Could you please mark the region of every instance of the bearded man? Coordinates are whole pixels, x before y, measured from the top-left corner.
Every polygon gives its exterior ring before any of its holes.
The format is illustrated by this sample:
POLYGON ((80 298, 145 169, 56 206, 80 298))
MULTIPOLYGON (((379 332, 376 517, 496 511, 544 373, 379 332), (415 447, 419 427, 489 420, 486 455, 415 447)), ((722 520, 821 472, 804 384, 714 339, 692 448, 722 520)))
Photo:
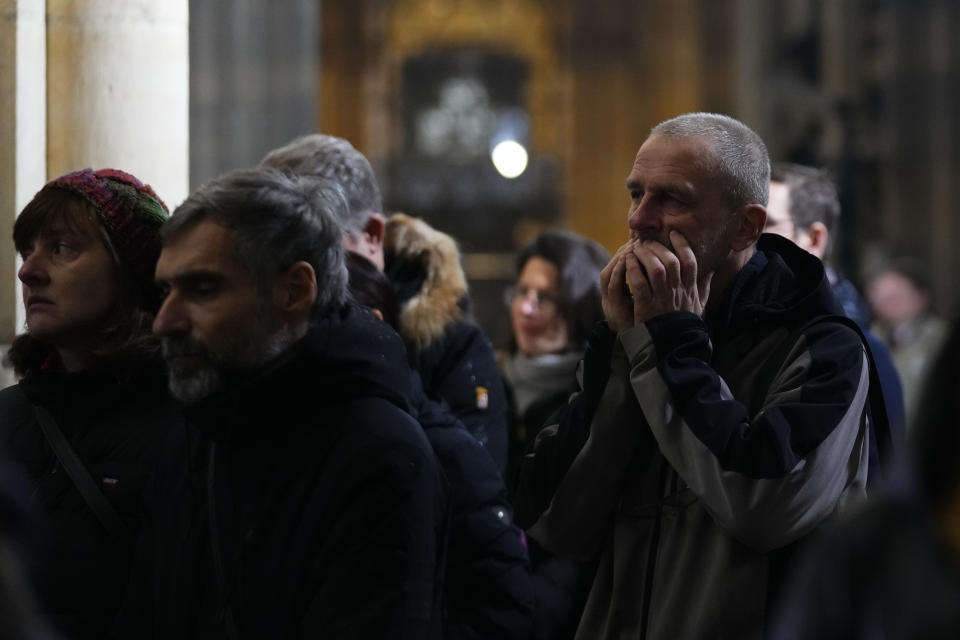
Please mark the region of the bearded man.
POLYGON ((437 613, 446 506, 445 484, 420 426, 407 414, 407 360, 402 340, 364 309, 349 304, 340 228, 336 221, 348 205, 338 185, 317 179, 291 178, 271 169, 228 172, 190 195, 166 224, 155 279, 166 295, 152 327, 161 340, 172 392, 185 405, 186 433, 172 436, 151 494, 148 523, 116 635, 135 638, 413 638, 436 637, 440 623, 437 613))

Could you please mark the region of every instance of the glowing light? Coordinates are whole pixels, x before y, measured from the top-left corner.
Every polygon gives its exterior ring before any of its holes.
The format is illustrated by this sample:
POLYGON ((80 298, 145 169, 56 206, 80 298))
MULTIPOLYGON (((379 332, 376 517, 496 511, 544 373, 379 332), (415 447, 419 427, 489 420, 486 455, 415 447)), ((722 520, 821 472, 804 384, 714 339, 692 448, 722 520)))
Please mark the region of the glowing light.
POLYGON ((516 178, 524 172, 527 166, 528 160, 528 154, 526 149, 522 145, 515 141, 511 140, 506 140, 497 144, 493 149, 491 153, 491 159, 497 171, 506 178, 511 179, 516 178))

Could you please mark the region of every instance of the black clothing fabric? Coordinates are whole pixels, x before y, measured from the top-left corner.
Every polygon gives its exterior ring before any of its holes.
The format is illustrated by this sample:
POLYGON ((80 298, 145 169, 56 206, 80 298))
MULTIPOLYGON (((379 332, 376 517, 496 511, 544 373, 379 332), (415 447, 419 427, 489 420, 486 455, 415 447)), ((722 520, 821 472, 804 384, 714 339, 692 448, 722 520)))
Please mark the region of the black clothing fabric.
POLYGON ((415 411, 450 485, 451 516, 443 597, 443 637, 447 640, 478 640, 492 638, 500 640, 525 640, 530 636, 533 596, 529 565, 521 531, 513 525, 512 511, 501 476, 488 452, 443 405, 430 399, 423 393, 419 376, 413 371, 413 402, 415 411))
POLYGON ((398 331, 408 346, 411 365, 420 372, 425 392, 435 400, 443 400, 474 437, 486 447, 501 473, 505 472, 507 461, 507 408, 504 389, 490 340, 477 325, 469 320, 470 298, 456 243, 450 236, 434 229, 422 220, 401 214, 394 214, 387 222, 384 238, 385 273, 390 280, 401 308, 398 331))
POLYGON ((33 500, 39 505, 42 518, 35 563, 31 572, 40 603, 57 629, 68 638, 101 640, 108 635, 125 589, 132 559, 133 541, 140 527, 143 493, 165 434, 182 420, 167 390, 162 363, 158 360, 102 363, 84 372, 71 373, 55 368, 32 367, 19 383, 0 391, 0 419, 3 425, 2 446, 6 456, 15 462, 27 476, 33 500), (35 420, 33 404, 45 406, 131 534, 128 544, 118 545, 96 517, 58 461, 35 420))
POLYGON ((525 453, 533 447, 536 437, 544 426, 550 423, 555 413, 561 410, 569 399, 576 391, 575 384, 569 389, 543 397, 535 401, 521 415, 515 408, 515 402, 510 385, 505 385, 509 413, 509 436, 508 459, 506 475, 508 487, 512 493, 517 486, 519 472, 525 453))
MULTIPOLYGON (((856 289, 851 282, 828 271, 831 282, 831 289, 843 309, 844 314, 856 322, 862 330, 866 343, 875 363, 883 392, 884 402, 895 452, 899 456, 906 439, 906 414, 902 384, 889 350, 880 338, 870 330, 871 315, 856 289)), ((871 464, 879 460, 872 442, 871 457, 871 464)))
POLYGON ((421 375, 425 391, 432 398, 446 402, 454 416, 458 418, 475 438, 486 447, 501 473, 505 473, 507 454, 507 403, 502 381, 490 341, 477 325, 463 320, 446 327, 443 335, 423 348, 411 350, 411 362, 421 375))
POLYGON ((584 355, 582 350, 529 356, 516 352, 510 354, 502 361, 501 366, 508 408, 509 442, 507 471, 506 476, 508 487, 512 490, 516 485, 517 475, 523 456, 532 445, 540 430, 555 412, 562 408, 579 387, 576 376, 577 365, 584 355))
POLYGON ((37 506, 29 501, 29 482, 21 470, 0 457, 0 619, 3 625, 0 635, 5 640, 56 640, 60 638, 39 610, 33 589, 24 568, 36 560, 35 536, 40 526, 37 506))
POLYGON ((403 343, 391 330, 365 310, 350 306, 314 324, 306 336, 268 367, 187 409, 188 428, 170 440, 152 492, 153 500, 117 633, 120 638, 434 638, 439 634, 439 589, 447 510, 446 485, 421 428, 406 411, 410 392, 403 343))
POLYGON ((960 637, 960 559, 944 538, 934 516, 917 497, 898 491, 873 502, 867 508, 820 537, 816 546, 802 562, 796 579, 788 589, 772 627, 771 638, 782 640, 857 638, 867 640, 947 639, 960 637))
POLYGON ((554 413, 540 429, 518 471, 513 493, 516 523, 524 530, 530 528, 548 507, 556 488, 589 437, 590 424, 599 404, 610 374, 609 365, 616 338, 606 322, 598 322, 589 337, 582 364, 582 388, 563 405, 560 411, 554 413))

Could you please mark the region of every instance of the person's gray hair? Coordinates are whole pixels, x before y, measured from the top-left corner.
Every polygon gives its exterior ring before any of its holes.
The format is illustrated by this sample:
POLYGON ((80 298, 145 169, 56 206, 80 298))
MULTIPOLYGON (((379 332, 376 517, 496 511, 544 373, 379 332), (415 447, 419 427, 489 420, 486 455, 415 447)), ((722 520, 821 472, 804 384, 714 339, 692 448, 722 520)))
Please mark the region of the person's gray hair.
POLYGON ((354 238, 362 233, 371 215, 383 211, 382 199, 373 169, 366 157, 343 138, 321 134, 310 134, 295 139, 284 146, 270 151, 259 164, 263 167, 271 167, 291 174, 304 175, 327 179, 335 182, 344 190, 349 206, 339 222, 346 233, 354 238))
POLYGON ((348 207, 343 191, 335 182, 303 176, 292 176, 273 169, 232 170, 205 184, 191 194, 173 213, 161 231, 164 247, 190 227, 204 220, 210 220, 232 231, 235 242, 235 255, 238 261, 252 276, 262 299, 270 294, 278 276, 300 260, 309 263, 316 273, 318 295, 314 308, 315 318, 328 315, 346 303, 348 277, 343 255, 341 227, 338 222, 348 207))
POLYGON ((751 204, 767 205, 769 196, 770 162, 765 144, 755 132, 738 120, 721 114, 699 112, 681 115, 660 123, 651 130, 651 136, 656 135, 679 138, 705 137, 715 149, 715 156, 707 167, 722 181, 729 205, 735 209, 751 204))

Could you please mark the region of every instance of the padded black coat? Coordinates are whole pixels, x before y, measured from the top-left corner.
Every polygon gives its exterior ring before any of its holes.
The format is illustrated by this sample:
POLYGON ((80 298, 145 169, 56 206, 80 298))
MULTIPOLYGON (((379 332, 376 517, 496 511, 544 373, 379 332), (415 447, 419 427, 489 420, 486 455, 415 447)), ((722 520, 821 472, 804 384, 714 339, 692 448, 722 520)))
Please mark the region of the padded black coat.
POLYGON ((513 525, 513 516, 501 475, 486 448, 477 441, 443 404, 431 400, 423 393, 418 373, 413 372, 413 394, 411 403, 450 485, 451 518, 443 595, 443 637, 447 640, 479 640, 489 638, 504 640, 526 640, 531 632, 534 595, 526 549, 520 529, 513 525))
POLYGON ((140 526, 143 493, 165 434, 182 419, 168 393, 160 360, 103 363, 82 373, 70 373, 54 368, 33 367, 19 383, 0 391, 0 419, 3 453, 24 471, 42 518, 31 572, 39 600, 54 624, 66 638, 106 638, 124 593, 132 557, 133 540, 140 526), (34 417, 34 403, 46 407, 127 528, 128 540, 117 544, 92 511, 58 461, 34 417))

